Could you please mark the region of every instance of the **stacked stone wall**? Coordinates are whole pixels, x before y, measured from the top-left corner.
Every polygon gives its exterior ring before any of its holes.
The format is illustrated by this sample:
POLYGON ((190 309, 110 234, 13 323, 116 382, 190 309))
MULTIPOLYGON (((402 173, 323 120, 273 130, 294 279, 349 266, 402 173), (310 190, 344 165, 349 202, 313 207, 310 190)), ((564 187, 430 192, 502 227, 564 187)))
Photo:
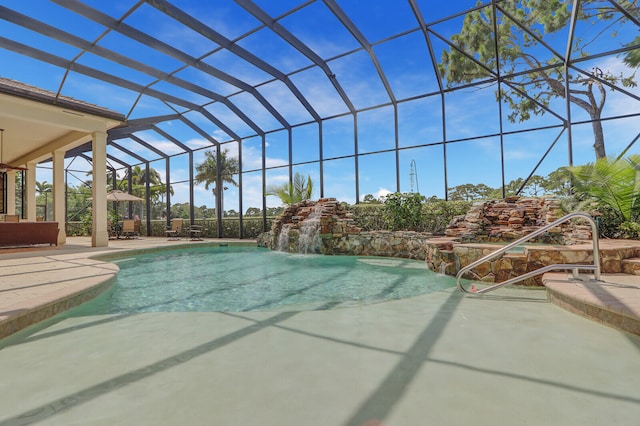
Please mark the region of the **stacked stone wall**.
MULTIPOLYGON (((351 255, 397 257, 424 260, 432 271, 454 276, 463 267, 496 250, 500 245, 488 243, 510 241, 538 229, 562 216, 557 200, 512 197, 508 199, 475 204, 468 214, 453 221, 445 237, 433 238, 432 234, 407 231, 377 231, 363 232, 355 225, 351 212, 334 198, 306 201, 288 207, 274 222, 271 231, 260 236, 257 245, 278 250, 283 228, 287 230, 287 242, 279 248, 291 252, 299 252, 300 226, 304 221, 317 221, 319 228, 319 240, 317 252, 328 255, 351 255)), ((465 278, 490 283, 498 283, 550 264, 590 264, 593 260, 590 226, 570 224, 566 226, 560 226, 540 241, 548 245, 528 245, 519 251, 511 251, 498 258, 472 269, 465 278)), ((602 273, 617 273, 629 271, 640 275, 640 261, 628 261, 640 257, 640 248, 636 242, 601 252, 602 273)), ((526 285, 541 285, 541 275, 522 282, 526 285)))
MULTIPOLYGON (((494 200, 474 203, 466 215, 454 218, 445 231, 445 236, 458 239, 462 242, 507 242, 514 241, 564 216, 559 200, 547 197, 537 198, 527 198, 514 196, 499 200, 494 200)), ((553 244, 570 244, 591 238, 591 226, 572 223, 565 223, 537 238, 534 242, 553 244)))

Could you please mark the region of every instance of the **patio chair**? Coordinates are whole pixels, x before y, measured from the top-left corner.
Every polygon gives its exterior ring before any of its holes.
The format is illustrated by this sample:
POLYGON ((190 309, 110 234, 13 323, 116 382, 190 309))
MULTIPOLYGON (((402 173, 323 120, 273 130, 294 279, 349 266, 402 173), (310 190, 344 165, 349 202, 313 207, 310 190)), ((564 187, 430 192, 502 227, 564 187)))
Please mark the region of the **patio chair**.
POLYGON ((135 227, 135 221, 132 219, 125 219, 123 222, 121 235, 128 239, 134 238, 138 235, 137 234, 135 227))
POLYGON ((203 227, 204 226, 198 225, 191 225, 189 229, 189 233, 191 241, 202 241, 201 235, 203 227))
POLYGON ((169 240, 180 240, 181 236, 183 220, 182 218, 177 218, 171 220, 171 226, 165 227, 165 233, 169 240))

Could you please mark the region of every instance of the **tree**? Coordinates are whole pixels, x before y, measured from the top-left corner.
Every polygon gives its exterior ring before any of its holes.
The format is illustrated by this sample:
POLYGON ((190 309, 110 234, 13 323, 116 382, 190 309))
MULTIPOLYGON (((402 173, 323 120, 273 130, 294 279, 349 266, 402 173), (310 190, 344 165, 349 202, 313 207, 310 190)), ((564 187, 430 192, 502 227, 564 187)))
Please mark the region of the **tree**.
MULTIPOLYGON (((499 68, 501 76, 517 75, 505 80, 497 96, 512 109, 508 119, 512 122, 528 120, 531 116, 544 114, 552 98, 565 98, 565 78, 562 58, 551 55, 549 59, 543 59, 541 51, 547 51, 536 39, 565 29, 571 17, 570 0, 519 0, 496 2, 498 13, 496 21, 491 5, 471 11, 465 17, 461 31, 450 38, 456 48, 450 47, 442 52, 439 70, 449 86, 488 78, 494 80, 499 68), (494 20, 497 30, 498 56, 496 60, 496 45, 494 37, 494 20), (531 71, 520 73, 523 69, 531 71)), ((603 129, 600 120, 608 91, 602 81, 629 87, 636 85, 634 76, 615 75, 607 70, 595 70, 597 79, 585 74, 569 75, 569 101, 586 111, 592 121, 595 154, 597 159, 606 157, 603 129)), ((628 19, 608 2, 602 0, 582 1, 577 16, 579 20, 608 22, 611 27, 628 19)), ((590 40, 576 39, 573 48, 581 57, 589 55, 585 48, 602 34, 594 29, 594 37, 590 40)), ((623 59, 627 64, 637 66, 640 61, 640 55, 632 49, 623 59)), ((633 14, 638 12, 638 0, 626 0, 618 2, 633 14)), ((637 44, 637 39, 626 44, 637 44)))
POLYGON ((595 162, 580 166, 568 168, 573 177, 574 189, 576 196, 582 199, 591 198, 611 207, 619 214, 624 221, 632 221, 640 210, 640 155, 635 154, 625 159, 618 160, 607 158, 599 159, 595 162))
POLYGON ((562 167, 550 173, 545 180, 543 187, 546 192, 547 193, 563 197, 568 197, 572 195, 571 178, 571 174, 566 167, 562 167))
POLYGON ((375 198, 375 196, 371 194, 368 194, 363 197, 363 203, 372 204, 382 204, 382 200, 381 202, 380 200, 375 198))
MULTIPOLYGON (((162 181, 160 174, 156 169, 150 167, 148 175, 146 170, 139 166, 134 166, 131 170, 132 193, 142 198, 146 198, 146 184, 149 183, 150 189, 150 196, 151 200, 156 201, 166 194, 166 186, 162 181)), ((118 184, 119 188, 126 186, 129 178, 129 174, 128 170, 124 177, 118 184)), ((172 186, 169 189, 171 195, 174 194, 172 186)))
POLYGON ((49 193, 52 193, 53 188, 52 184, 51 184, 46 181, 40 182, 36 180, 36 191, 38 195, 36 199, 36 205, 44 207, 42 215, 46 221, 49 215, 48 213, 49 209, 49 205, 53 198, 49 196, 49 193))
POLYGON ((231 157, 227 148, 220 153, 220 164, 218 164, 217 155, 217 151, 213 150, 205 151, 205 158, 202 163, 196 165, 196 172, 195 180, 197 184, 204 183, 206 191, 211 188, 216 204, 220 204, 222 212, 223 210, 223 196, 224 184, 227 183, 237 187, 238 184, 233 177, 239 173, 239 166, 237 158, 231 157), (220 181, 218 183, 218 176, 220 181))
POLYGON ((299 173, 295 173, 292 184, 288 183, 275 186, 270 186, 267 190, 266 195, 271 195, 279 197, 283 203, 289 205, 297 203, 303 200, 310 199, 313 191, 313 183, 309 174, 306 179, 299 173))
POLYGON ((246 211, 245 216, 260 216, 261 212, 261 209, 254 207, 249 207, 246 211))
MULTIPOLYGON (((484 184, 480 184, 476 185, 472 184, 462 184, 449 189, 449 199, 453 201, 471 201, 479 199, 485 199, 490 197, 492 193, 493 189, 484 184)), ((500 195, 498 198, 502 197, 500 195)))
MULTIPOLYGON (((640 49, 636 49, 630 50, 625 56, 624 60, 625 64, 631 67, 640 67, 640 49)), ((636 46, 640 45, 640 36, 637 36, 631 44, 636 45, 636 46)))

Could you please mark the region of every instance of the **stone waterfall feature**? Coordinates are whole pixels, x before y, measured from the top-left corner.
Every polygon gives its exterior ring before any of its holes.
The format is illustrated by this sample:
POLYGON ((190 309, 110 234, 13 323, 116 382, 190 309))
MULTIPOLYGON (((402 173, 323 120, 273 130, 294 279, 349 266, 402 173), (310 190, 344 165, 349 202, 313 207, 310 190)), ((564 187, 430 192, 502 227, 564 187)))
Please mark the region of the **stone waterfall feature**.
POLYGON ((293 253, 318 253, 328 255, 351 255, 396 257, 425 260, 427 252, 427 241, 432 235, 428 233, 421 233, 409 231, 379 231, 363 232, 355 225, 352 212, 334 198, 324 198, 317 201, 305 201, 287 207, 283 213, 274 220, 271 231, 261 235, 258 240, 258 246, 293 253))
POLYGON ((259 245, 276 250, 294 253, 321 254, 334 254, 332 240, 350 234, 360 234, 360 229, 353 222, 352 213, 334 198, 324 198, 317 201, 306 200, 288 207, 284 211, 273 223, 271 231, 262 235, 259 240, 259 245))

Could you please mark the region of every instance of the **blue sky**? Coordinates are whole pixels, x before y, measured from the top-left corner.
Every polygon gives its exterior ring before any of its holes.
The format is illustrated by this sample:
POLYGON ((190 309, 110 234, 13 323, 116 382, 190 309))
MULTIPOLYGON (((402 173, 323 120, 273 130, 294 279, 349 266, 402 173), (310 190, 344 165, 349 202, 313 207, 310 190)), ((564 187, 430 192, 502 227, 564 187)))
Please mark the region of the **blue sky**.
MULTIPOLYGON (((427 196, 444 197, 444 175, 442 113, 442 98, 438 95, 407 101, 403 100, 439 91, 424 37, 407 1, 381 0, 366 3, 343 0, 336 2, 368 41, 398 101, 398 131, 400 190, 410 191, 410 163, 415 160, 420 191, 427 196), (406 32, 401 36, 378 44, 387 37, 406 32)), ((379 195, 396 190, 394 112, 392 106, 375 107, 389 102, 389 97, 368 53, 321 1, 312 2, 277 21, 327 63, 356 109, 369 109, 357 115, 358 147, 358 167, 360 198, 367 194, 379 195)), ((288 181, 288 131, 278 130, 283 125, 251 94, 234 85, 196 69, 122 35, 56 4, 63 2, 8 0, 2 5, 111 50, 224 96, 266 133, 266 148, 267 186, 288 181)), ((308 174, 317 183, 315 197, 319 196, 320 173, 318 127, 311 115, 281 81, 145 3, 123 19, 124 24, 148 34, 190 56, 246 84, 253 85, 289 124, 309 123, 293 128, 292 152, 293 171, 308 174)), ((232 1, 205 2, 193 0, 171 2, 232 41, 256 29, 236 43, 248 52, 286 75, 322 118, 335 117, 349 110, 323 71, 313 66, 311 61, 232 1)), ((450 143, 446 146, 448 187, 475 182, 497 187, 502 183, 499 136, 500 126, 494 86, 469 88, 445 95, 446 133, 448 142, 486 134, 482 139, 450 143)), ((71 71, 65 79, 65 69, 0 49, 0 60, 11 67, 3 67, 0 75, 66 95, 118 111, 133 119, 187 111, 183 106, 165 104, 156 99, 71 71)), ((0 19, 0 32, 9 38, 91 68, 106 71, 133 83, 158 90, 199 105, 212 100, 166 82, 154 83, 155 77, 110 61, 72 47, 0 19)), ((324 195, 355 203, 354 117, 349 115, 328 119, 323 123, 324 195)), ((243 209, 261 206, 262 139, 243 120, 220 101, 204 107, 242 138, 243 178, 243 209)), ((504 136, 505 181, 527 176, 561 130, 560 127, 504 136)), ((437 2, 417 1, 426 23, 435 23, 432 29, 447 37, 459 31, 462 17, 437 23, 442 18, 474 6, 475 1, 437 2)), ((588 45, 591 55, 614 48, 638 34, 633 24, 612 28, 587 22, 579 24, 575 35, 587 40, 591 34, 603 32, 598 41, 588 45)), ((607 152, 617 154, 640 132, 637 117, 604 122, 607 152)), ((574 164, 580 164, 594 160, 591 124, 572 127, 574 164)), ((188 166, 186 154, 171 158, 171 182, 175 192, 172 202, 188 202, 188 166)), ((211 144, 180 121, 162 122, 157 126, 194 150, 211 144)), ((640 102, 619 92, 608 92, 603 117, 640 113, 640 102)), ((568 162, 566 131, 536 172, 545 175, 568 162)), ((83 2, 117 20, 138 2, 133 0, 91 1, 83 2)), ((587 72, 596 67, 616 74, 629 73, 618 56, 604 56, 578 65, 587 72)), ((501 122, 505 132, 560 125, 560 120, 548 114, 520 123, 501 122)), ((222 143, 234 139, 198 112, 185 112, 186 117, 222 143)), ((261 0, 254 3, 274 18, 304 2, 295 0, 279 1, 261 0)), ((182 151, 156 132, 144 131, 139 136, 169 155, 178 154, 182 151)), ((239 191, 231 186, 225 193, 225 209, 239 209, 239 191)), ((565 53, 566 33, 559 33, 544 39, 553 49, 565 53)), ((198 185, 195 204, 213 206, 211 192, 198 185)), ((154 158, 154 154, 128 139, 117 143, 145 157, 154 158)), ((563 100, 552 100, 550 107, 564 118, 567 113, 563 100)), ((575 106, 570 107, 573 121, 588 120, 587 114, 575 106)), ((432 37, 436 58, 447 45, 436 37, 432 37)), ((111 147, 109 152, 134 165, 138 161, 111 147)), ((36 179, 51 181, 49 170, 40 168, 36 179)), ((238 156, 239 143, 224 143, 223 147, 238 156)), ((165 177, 164 160, 151 163, 165 177)), ((79 158, 71 168, 90 169, 79 158)), ((276 197, 267 197, 269 207, 281 204, 276 197)), ((194 154, 195 164, 205 158, 202 150, 194 154)), ((551 54, 540 46, 533 52, 543 56, 551 54)), ((640 95, 636 87, 628 91, 640 95)), ((631 152, 640 152, 636 145, 631 152)))

